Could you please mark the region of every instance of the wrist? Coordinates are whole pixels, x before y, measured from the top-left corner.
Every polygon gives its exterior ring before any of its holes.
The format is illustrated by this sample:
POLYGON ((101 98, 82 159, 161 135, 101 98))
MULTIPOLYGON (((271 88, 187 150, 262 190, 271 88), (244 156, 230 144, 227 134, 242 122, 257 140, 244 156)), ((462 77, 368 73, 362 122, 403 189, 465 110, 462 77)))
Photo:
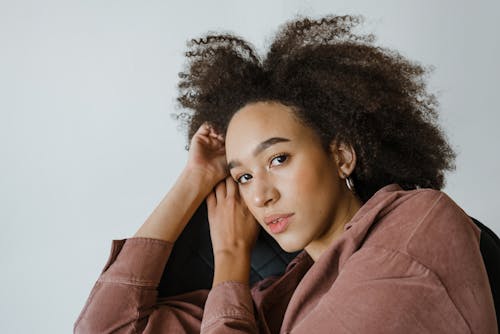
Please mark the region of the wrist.
POLYGON ((215 264, 220 263, 222 264, 234 262, 250 263, 251 255, 250 251, 246 249, 240 248, 242 249, 237 249, 229 251, 230 250, 224 250, 214 251, 214 262, 215 264))
POLYGON ((246 252, 237 253, 235 252, 219 252, 214 255, 214 261, 215 267, 214 274, 213 287, 220 283, 227 281, 232 281, 249 284, 250 270, 250 254, 246 252))
POLYGON ((211 175, 206 171, 200 168, 187 166, 182 170, 180 177, 178 178, 187 183, 193 190, 197 189, 199 194, 200 192, 205 198, 212 190, 216 183, 211 175))

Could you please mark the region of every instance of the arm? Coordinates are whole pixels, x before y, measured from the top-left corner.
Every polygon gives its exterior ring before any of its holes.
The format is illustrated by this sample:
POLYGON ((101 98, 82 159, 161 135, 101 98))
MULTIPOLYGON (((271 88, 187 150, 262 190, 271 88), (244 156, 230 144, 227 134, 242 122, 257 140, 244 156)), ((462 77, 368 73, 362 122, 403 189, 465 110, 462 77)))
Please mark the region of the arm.
POLYGON ((173 246, 171 243, 156 239, 144 238, 133 238, 113 241, 113 246, 109 260, 100 276, 95 284, 84 308, 75 324, 74 333, 133 333, 152 332, 146 328, 156 328, 161 325, 163 332, 198 333, 203 312, 203 306, 208 292, 199 290, 189 295, 176 296, 162 302, 161 308, 157 303, 157 287, 161 277, 163 269, 173 246))
POLYGON ((146 237, 175 242, 187 223, 201 203, 217 183, 227 175, 224 143, 222 137, 216 133, 212 128, 204 124, 198 130, 192 138, 187 165, 174 185, 157 207, 135 234, 134 237, 146 237))
POLYGON ((213 285, 206 302, 201 328, 201 333, 257 333, 258 331, 254 313, 253 302, 249 287, 250 261, 251 251, 258 236, 259 226, 239 196, 237 185, 230 176, 220 182, 211 194, 207 198, 208 215, 214 256, 215 269, 213 285))
POLYGON ((148 218, 135 234, 134 237, 143 237, 164 240, 173 243, 175 242, 194 213, 211 190, 213 186, 209 180, 207 180, 205 174, 200 170, 186 168, 181 174, 172 188, 165 196, 148 218))
POLYGON ((226 175, 223 140, 210 127, 202 126, 193 137, 187 165, 172 188, 131 239, 114 242, 111 256, 93 289, 80 316, 75 324, 75 333, 101 333, 105 332, 122 333, 140 333, 160 324, 162 330, 188 332, 199 332, 200 324, 207 293, 202 293, 169 298, 161 301, 161 308, 157 303, 157 287, 174 243, 195 211, 216 183, 226 175))

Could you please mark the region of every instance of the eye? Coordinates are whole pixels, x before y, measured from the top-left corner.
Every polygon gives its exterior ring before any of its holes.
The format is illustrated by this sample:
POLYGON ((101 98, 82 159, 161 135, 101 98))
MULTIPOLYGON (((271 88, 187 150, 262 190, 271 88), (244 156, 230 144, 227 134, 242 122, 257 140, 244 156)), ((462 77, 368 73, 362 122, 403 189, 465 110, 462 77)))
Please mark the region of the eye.
POLYGON ((250 174, 244 174, 242 175, 238 177, 237 176, 236 182, 240 184, 244 184, 248 182, 252 177, 250 174))
POLYGON ((270 164, 271 166, 275 166, 283 164, 288 158, 288 154, 284 153, 279 153, 281 154, 275 155, 275 156, 271 158, 270 164))

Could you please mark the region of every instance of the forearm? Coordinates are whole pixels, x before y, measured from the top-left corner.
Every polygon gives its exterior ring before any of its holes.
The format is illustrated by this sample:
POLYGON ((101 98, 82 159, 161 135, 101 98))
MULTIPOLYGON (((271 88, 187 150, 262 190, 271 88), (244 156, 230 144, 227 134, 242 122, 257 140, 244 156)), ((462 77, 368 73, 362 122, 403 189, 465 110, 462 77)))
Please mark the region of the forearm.
POLYGON ((223 252, 214 255, 214 262, 215 266, 213 283, 212 287, 214 287, 220 283, 227 281, 231 281, 249 284, 250 266, 250 253, 244 250, 240 251, 234 252, 223 252))
POLYGON ((136 238, 122 240, 113 240, 112 249, 106 265, 94 286, 75 324, 74 333, 129 333, 135 329, 138 333, 140 328, 146 325, 145 319, 153 312, 157 298, 157 285, 160 280, 164 266, 172 249, 172 244, 160 240, 136 238), (141 317, 136 316, 141 309, 141 317))
POLYGON ((171 189, 135 234, 134 237, 145 237, 163 240, 171 242, 175 242, 189 220, 205 198, 212 189, 212 185, 204 174, 198 171, 190 169, 185 169, 181 174, 171 189))
POLYGON ((74 333, 142 333, 146 326, 167 328, 166 333, 199 333, 203 312, 203 308, 208 292, 200 291, 183 296, 163 300, 161 304, 157 303, 158 292, 157 287, 173 245, 160 240, 139 238, 113 241, 112 251, 103 272, 94 286, 81 313, 74 326, 74 333))
POLYGON ((213 286, 206 300, 201 328, 201 333, 205 334, 214 333, 258 333, 257 323, 255 318, 253 302, 249 284, 250 262, 250 255, 248 252, 240 253, 235 252, 221 254, 221 253, 214 254, 215 258, 215 272, 213 286))

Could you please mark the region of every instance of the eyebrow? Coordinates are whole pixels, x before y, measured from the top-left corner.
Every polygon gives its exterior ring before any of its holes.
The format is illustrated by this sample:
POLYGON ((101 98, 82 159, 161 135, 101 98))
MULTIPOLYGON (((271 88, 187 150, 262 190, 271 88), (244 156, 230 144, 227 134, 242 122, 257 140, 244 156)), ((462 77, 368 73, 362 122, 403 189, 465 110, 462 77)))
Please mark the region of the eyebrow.
MULTIPOLYGON (((254 158, 256 156, 271 146, 282 142, 288 142, 291 140, 290 139, 279 137, 273 137, 264 141, 257 145, 253 152, 253 153, 254 158)), ((239 166, 242 164, 237 160, 233 160, 228 163, 228 170, 230 170, 235 167, 239 166)))

